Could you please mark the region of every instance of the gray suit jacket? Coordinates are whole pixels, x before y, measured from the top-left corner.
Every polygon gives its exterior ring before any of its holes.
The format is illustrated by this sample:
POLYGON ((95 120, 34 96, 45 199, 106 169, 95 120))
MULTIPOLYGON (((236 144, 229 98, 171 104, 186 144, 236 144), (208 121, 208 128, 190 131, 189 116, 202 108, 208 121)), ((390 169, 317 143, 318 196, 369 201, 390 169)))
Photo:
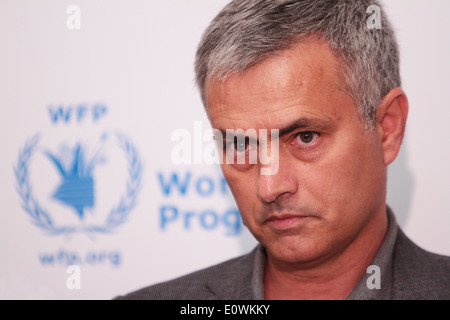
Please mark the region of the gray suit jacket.
MULTIPOLYGON (((144 288, 116 299, 130 299, 137 300, 146 299, 157 300, 161 299, 180 300, 208 300, 212 299, 227 300, 250 300, 255 299, 254 288, 255 257, 258 248, 248 254, 188 275, 163 283, 144 288)), ((392 281, 390 291, 391 298, 403 300, 410 299, 450 299, 450 258, 425 251, 416 245, 398 228, 393 251, 392 268, 392 281)))

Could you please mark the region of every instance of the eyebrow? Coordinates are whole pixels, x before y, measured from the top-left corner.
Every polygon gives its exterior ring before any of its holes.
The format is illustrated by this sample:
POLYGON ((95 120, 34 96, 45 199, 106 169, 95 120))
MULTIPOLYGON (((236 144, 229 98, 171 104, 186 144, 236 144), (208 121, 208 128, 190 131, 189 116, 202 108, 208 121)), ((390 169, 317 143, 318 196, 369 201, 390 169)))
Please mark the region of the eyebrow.
MULTIPOLYGON (((218 130, 221 132, 223 140, 226 140, 227 138, 238 139, 246 139, 249 143, 253 143, 253 144, 257 143, 258 139, 257 137, 253 137, 248 135, 242 134, 238 134, 232 133, 234 134, 229 133, 227 134, 226 130, 218 130)), ((245 134, 246 131, 243 130, 245 134)), ((230 129, 233 130, 235 129, 230 129)), ((238 128, 237 130, 239 130, 238 128)))
POLYGON ((324 130, 328 129, 328 130, 333 127, 332 121, 323 119, 313 118, 306 118, 302 117, 294 121, 290 124, 284 127, 279 129, 279 135, 280 137, 284 135, 288 134, 296 130, 303 129, 303 130, 307 129, 316 130, 324 130))
MULTIPOLYGON (((332 121, 323 119, 313 118, 308 118, 302 117, 297 119, 291 123, 282 128, 278 128, 280 137, 287 134, 300 129, 304 130, 308 129, 313 130, 330 130, 333 126, 332 121)), ((224 138, 224 140, 227 135, 226 129, 219 129, 219 130, 224 138)), ((233 135, 237 137, 241 135, 233 135)), ((270 130, 268 130, 268 131, 270 135, 270 130)))

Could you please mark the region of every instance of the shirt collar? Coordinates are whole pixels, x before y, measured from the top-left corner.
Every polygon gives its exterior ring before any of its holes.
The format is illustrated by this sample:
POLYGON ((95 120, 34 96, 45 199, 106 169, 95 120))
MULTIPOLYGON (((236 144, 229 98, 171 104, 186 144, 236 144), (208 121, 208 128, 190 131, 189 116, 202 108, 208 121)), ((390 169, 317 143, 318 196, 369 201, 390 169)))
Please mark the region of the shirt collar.
POLYGON ((380 247, 371 264, 372 265, 379 267, 380 274, 380 289, 374 288, 370 289, 367 282, 372 275, 370 272, 363 275, 346 300, 390 300, 392 297, 393 259, 393 251, 397 234, 398 226, 394 214, 388 206, 387 208, 388 224, 388 229, 384 239, 380 247))

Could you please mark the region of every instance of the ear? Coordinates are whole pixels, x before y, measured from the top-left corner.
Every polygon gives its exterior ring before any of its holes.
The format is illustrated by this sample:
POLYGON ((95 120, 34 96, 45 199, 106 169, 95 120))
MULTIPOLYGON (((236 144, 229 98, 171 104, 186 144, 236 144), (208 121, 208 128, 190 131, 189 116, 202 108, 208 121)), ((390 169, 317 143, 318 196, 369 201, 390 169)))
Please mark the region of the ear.
POLYGON ((376 113, 377 129, 378 136, 380 140, 382 148, 384 161, 385 165, 387 166, 394 161, 398 154, 404 136, 409 106, 407 97, 403 90, 399 88, 395 88, 387 94, 379 105, 376 113))

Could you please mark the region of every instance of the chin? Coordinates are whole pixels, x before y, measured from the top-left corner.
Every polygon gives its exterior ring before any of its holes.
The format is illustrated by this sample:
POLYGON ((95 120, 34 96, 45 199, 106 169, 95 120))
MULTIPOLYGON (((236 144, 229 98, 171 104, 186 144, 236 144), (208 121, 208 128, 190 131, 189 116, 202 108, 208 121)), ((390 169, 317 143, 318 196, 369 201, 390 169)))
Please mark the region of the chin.
POLYGON ((296 264, 303 264, 308 265, 316 261, 320 261, 329 252, 326 245, 320 244, 316 241, 301 239, 279 239, 279 240, 265 247, 270 257, 280 262, 296 264))

